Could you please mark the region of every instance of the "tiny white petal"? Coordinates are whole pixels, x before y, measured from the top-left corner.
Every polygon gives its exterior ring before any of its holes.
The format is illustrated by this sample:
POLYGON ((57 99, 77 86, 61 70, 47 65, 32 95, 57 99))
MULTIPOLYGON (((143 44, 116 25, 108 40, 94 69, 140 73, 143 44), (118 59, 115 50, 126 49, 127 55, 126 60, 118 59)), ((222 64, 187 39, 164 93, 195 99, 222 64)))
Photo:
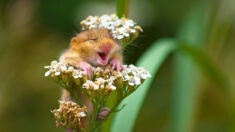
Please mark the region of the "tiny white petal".
POLYGON ((58 70, 56 73, 55 71, 55 76, 61 75, 60 74, 60 72, 58 70))
POLYGON ((94 89, 94 90, 98 90, 99 88, 99 86, 95 84, 93 85, 94 89))
POLYGON ((43 67, 47 69, 51 67, 52 66, 45 66, 43 67))
POLYGON ((123 37, 123 35, 119 35, 118 34, 117 39, 122 39, 123 37))
POLYGON ((49 71, 47 71, 44 76, 46 77, 50 75, 52 73, 49 71))
POLYGON ((148 76, 145 74, 141 74, 141 78, 143 79, 147 79, 148 76))
POLYGON ((113 85, 109 85, 112 90, 116 90, 116 87, 113 85))
POLYGON ((132 86, 134 86, 134 83, 132 82, 127 83, 132 86))
POLYGON ((84 112, 80 112, 80 116, 83 117, 87 116, 86 115, 84 112))
POLYGON ((129 37, 129 33, 124 33, 125 38, 126 37, 129 37))
POLYGON ((75 79, 79 78, 79 75, 75 75, 73 76, 75 79))
POLYGON ((130 31, 131 33, 135 33, 137 31, 135 29, 131 29, 130 31))
POLYGON ((62 110, 58 108, 59 109, 56 109, 57 112, 61 112, 62 110))
POLYGON ((64 73, 68 72, 67 69, 68 68, 64 65, 63 64, 60 68, 60 70, 64 73))
POLYGON ((141 83, 140 78, 138 77, 134 77, 135 83, 136 85, 140 85, 141 83))

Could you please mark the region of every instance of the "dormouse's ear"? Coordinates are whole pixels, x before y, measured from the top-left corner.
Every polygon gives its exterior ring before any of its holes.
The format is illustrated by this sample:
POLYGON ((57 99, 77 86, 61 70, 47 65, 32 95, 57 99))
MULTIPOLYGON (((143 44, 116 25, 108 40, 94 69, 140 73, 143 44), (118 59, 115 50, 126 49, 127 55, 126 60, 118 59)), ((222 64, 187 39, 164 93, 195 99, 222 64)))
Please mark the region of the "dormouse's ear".
POLYGON ((88 33, 90 32, 86 31, 84 31, 78 34, 74 37, 72 38, 70 44, 70 48, 75 49, 79 47, 77 46, 88 39, 88 33))
POLYGON ((78 38, 77 37, 73 37, 71 40, 70 45, 71 50, 72 49, 76 48, 79 43, 78 38))

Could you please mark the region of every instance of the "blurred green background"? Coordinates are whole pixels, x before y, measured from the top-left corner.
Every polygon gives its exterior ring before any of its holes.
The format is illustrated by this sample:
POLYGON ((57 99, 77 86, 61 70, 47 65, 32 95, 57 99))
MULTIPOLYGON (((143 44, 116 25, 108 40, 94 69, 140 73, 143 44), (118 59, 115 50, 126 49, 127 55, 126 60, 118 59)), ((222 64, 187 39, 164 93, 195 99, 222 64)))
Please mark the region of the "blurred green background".
MULTIPOLYGON (((141 25, 144 31, 135 42, 124 50, 125 63, 130 64, 136 62, 141 55, 157 40, 164 38, 173 38, 190 44, 204 52, 212 60, 215 67, 221 71, 221 74, 210 74, 210 67, 203 70, 184 53, 174 52, 170 55, 160 68, 149 90, 134 127, 133 132, 168 132, 172 131, 183 132, 218 132, 235 131, 235 89, 235 0, 138 0, 130 0, 129 17, 141 25), (221 86, 212 78, 218 78, 223 81, 227 86, 221 86)), ((80 21, 90 15, 95 15, 110 14, 116 12, 116 0, 111 0, 0 0, 0 7, 0 95, 0 132, 41 132, 64 131, 63 128, 56 128, 53 116, 49 111, 57 107, 61 92, 58 86, 50 80, 44 77, 44 71, 43 66, 49 64, 51 60, 57 59, 63 51, 67 48, 71 37, 81 31, 80 21)), ((199 54, 195 58, 200 60, 204 58, 199 54)), ((151 61, 155 61, 154 55, 151 61)))

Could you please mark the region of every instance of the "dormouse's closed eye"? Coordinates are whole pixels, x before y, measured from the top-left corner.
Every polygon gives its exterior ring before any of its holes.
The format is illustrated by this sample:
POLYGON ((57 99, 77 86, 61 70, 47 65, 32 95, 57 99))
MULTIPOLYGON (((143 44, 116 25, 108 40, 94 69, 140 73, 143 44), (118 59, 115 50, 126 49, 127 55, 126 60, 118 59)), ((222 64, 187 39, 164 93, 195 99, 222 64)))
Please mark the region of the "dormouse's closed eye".
POLYGON ((92 39, 88 39, 88 41, 97 41, 97 38, 90 38, 92 39))

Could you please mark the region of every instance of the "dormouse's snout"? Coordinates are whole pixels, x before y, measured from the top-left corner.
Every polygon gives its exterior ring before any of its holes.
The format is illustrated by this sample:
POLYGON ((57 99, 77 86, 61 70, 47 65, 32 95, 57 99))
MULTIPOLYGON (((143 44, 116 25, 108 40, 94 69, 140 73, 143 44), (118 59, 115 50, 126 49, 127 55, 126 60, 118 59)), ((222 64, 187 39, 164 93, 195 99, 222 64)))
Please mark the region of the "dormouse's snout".
POLYGON ((112 47, 112 45, 108 43, 109 44, 104 44, 100 46, 100 50, 104 52, 109 53, 111 51, 112 47))
POLYGON ((101 43, 100 47, 99 48, 100 50, 107 53, 110 52, 114 45, 114 44, 113 40, 105 38, 104 38, 101 43))

